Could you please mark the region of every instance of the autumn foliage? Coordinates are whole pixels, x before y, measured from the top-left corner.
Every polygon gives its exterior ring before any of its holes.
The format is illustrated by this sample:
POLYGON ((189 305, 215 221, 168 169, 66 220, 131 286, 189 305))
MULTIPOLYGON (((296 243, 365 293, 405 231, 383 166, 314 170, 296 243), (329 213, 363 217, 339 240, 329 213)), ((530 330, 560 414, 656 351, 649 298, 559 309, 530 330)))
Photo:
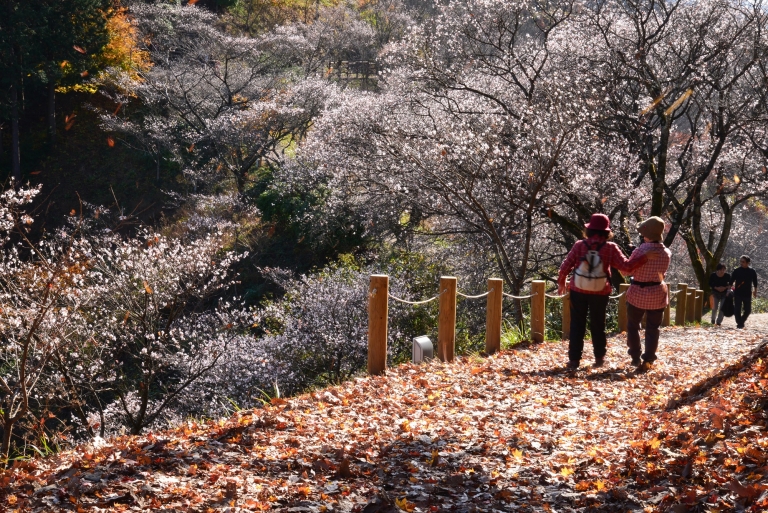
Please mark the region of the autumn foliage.
POLYGON ((113 66, 129 73, 132 77, 137 78, 136 72, 145 71, 151 66, 149 55, 140 44, 137 30, 127 13, 127 9, 123 7, 111 10, 107 18, 106 28, 109 36, 109 41, 102 51, 101 58, 105 66, 113 66))
POLYGON ((287 400, 277 398, 258 409, 240 412, 228 419, 203 423, 189 421, 173 431, 101 441, 44 460, 19 462, 1 475, 0 503, 10 511, 38 511, 65 508, 80 511, 134 511, 165 508, 198 512, 239 508, 243 511, 582 511, 764 511, 768 507, 766 413, 768 381, 768 347, 760 334, 731 330, 669 328, 663 331, 659 362, 648 374, 636 374, 628 364, 621 335, 610 340, 607 367, 565 373, 562 368, 564 345, 558 342, 522 347, 486 359, 464 358, 452 364, 403 365, 388 371, 386 376, 359 378, 345 384, 287 400))

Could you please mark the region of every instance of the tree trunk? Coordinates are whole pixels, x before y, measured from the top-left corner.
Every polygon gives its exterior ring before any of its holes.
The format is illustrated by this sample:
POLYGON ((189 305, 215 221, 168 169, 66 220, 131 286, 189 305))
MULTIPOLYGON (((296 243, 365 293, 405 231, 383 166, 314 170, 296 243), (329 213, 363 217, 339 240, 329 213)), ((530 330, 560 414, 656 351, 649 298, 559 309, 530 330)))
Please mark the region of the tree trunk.
POLYGON ((664 189, 666 177, 666 172, 668 148, 670 136, 670 119, 665 115, 659 141, 659 153, 655 171, 652 175, 653 181, 651 216, 662 216, 662 212, 664 200, 664 189))
POLYGON ((15 83, 11 88, 11 119, 12 133, 11 150, 12 162, 11 166, 12 170, 12 175, 17 184, 21 182, 20 159, 20 147, 19 124, 18 86, 15 83))
POLYGON ((55 90, 56 84, 49 75, 48 90, 48 131, 49 141, 52 147, 55 145, 56 139, 56 130, 55 107, 55 90))
POLYGON ((8 413, 4 411, 3 418, 4 416, 3 423, 2 440, 0 443, 0 460, 4 460, 6 463, 9 455, 12 432, 14 421, 8 417, 8 413))

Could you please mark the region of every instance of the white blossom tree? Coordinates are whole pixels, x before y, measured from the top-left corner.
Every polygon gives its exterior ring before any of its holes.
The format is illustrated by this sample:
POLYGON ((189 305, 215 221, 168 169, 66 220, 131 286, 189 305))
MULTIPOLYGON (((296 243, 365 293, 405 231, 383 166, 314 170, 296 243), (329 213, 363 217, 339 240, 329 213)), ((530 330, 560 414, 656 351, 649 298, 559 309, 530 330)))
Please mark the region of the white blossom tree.
MULTIPOLYGON (((554 36, 571 15, 571 5, 524 2, 471 2, 447 4, 431 21, 415 29, 403 43, 390 46, 385 61, 387 69, 381 94, 346 93, 317 123, 311 137, 300 153, 303 160, 292 174, 326 183, 336 192, 339 205, 353 202, 366 214, 373 229, 410 223, 413 229, 439 237, 478 236, 491 249, 501 273, 513 293, 518 294, 539 264, 532 251, 552 213, 551 205, 561 203, 563 185, 582 194, 606 198, 599 180, 591 180, 597 187, 587 191, 580 179, 606 160, 628 171, 634 160, 621 141, 603 135, 589 126, 596 115, 591 95, 575 74, 556 65, 554 36)), ((618 181, 612 181, 612 203, 625 201, 630 192, 618 181)))
POLYGON ((618 135, 625 140, 639 160, 629 177, 633 186, 646 191, 651 203, 637 213, 667 217, 671 227, 664 242, 669 246, 679 234, 684 238, 700 288, 708 290, 708 278, 725 251, 735 209, 750 198, 765 195, 764 157, 765 95, 764 88, 766 57, 765 11, 762 3, 721 0, 704 0, 693 2, 644 0, 625 2, 604 1, 582 9, 569 26, 563 43, 576 69, 600 101, 600 116, 593 124, 602 131, 618 135))

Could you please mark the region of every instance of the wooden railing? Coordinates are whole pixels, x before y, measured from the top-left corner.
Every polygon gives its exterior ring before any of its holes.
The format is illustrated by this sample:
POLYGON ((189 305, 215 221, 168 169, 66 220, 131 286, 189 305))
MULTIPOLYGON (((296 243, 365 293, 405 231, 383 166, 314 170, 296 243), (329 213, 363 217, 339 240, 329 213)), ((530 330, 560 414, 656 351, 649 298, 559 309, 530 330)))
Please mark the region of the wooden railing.
MULTIPOLYGON (((503 298, 530 299, 530 327, 531 339, 536 342, 544 341, 545 334, 546 298, 562 300, 562 338, 567 340, 570 330, 570 300, 568 292, 562 296, 546 294, 544 280, 531 281, 531 294, 523 296, 514 296, 503 292, 503 280, 495 278, 488 279, 487 292, 472 296, 461 293, 458 289, 456 277, 441 277, 439 291, 436 296, 422 301, 407 301, 389 294, 389 275, 371 275, 369 290, 368 368, 370 374, 381 374, 386 368, 388 327, 388 312, 390 299, 407 304, 416 305, 439 300, 437 355, 440 360, 450 362, 455 358, 456 316, 457 296, 473 299, 487 298, 485 353, 492 354, 500 350, 502 330, 503 298)), ((676 298, 675 325, 684 326, 687 322, 700 324, 703 310, 703 291, 689 288, 681 283, 674 292, 668 290, 668 294, 676 298)), ((618 332, 626 332, 627 322, 626 293, 630 284, 621 284, 618 295, 609 297, 618 300, 618 332)), ((671 309, 668 303, 663 318, 662 326, 670 326, 671 309)))

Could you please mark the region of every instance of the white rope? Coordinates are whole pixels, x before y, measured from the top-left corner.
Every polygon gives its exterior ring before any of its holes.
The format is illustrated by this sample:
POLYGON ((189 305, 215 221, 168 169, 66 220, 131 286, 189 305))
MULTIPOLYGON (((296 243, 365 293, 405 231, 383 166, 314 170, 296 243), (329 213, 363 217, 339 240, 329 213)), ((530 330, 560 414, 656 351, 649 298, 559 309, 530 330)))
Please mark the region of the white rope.
POLYGON ((515 296, 511 294, 506 293, 502 292, 504 296, 513 299, 527 299, 532 298, 532 297, 537 295, 537 293, 529 294, 531 295, 521 296, 515 296))
POLYGON ((411 301, 405 300, 389 294, 388 297, 394 300, 405 304, 414 305, 426 304, 439 298, 442 293, 441 293, 431 298, 425 300, 419 301, 411 301))
POLYGON ((566 297, 567 295, 568 294, 559 295, 555 295, 545 294, 545 297, 555 299, 561 299, 566 297))
POLYGON ((476 295, 473 296, 464 294, 458 291, 457 290, 457 295, 461 296, 467 299, 478 299, 484 297, 488 295, 494 290, 496 290, 493 288, 488 291, 482 294, 476 295))
POLYGON ((613 296, 609 296, 609 299, 616 299, 620 298, 626 294, 626 291, 623 292, 617 295, 613 296))

